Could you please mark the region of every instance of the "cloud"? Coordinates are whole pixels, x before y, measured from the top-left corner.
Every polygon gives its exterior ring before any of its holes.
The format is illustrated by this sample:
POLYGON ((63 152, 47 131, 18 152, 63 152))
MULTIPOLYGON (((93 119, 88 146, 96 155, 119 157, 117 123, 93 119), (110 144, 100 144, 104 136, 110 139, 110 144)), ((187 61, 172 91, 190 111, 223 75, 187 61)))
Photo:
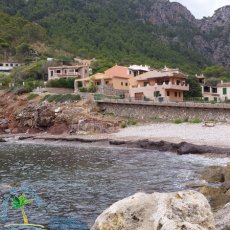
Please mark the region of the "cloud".
POLYGON ((214 11, 221 7, 225 6, 230 4, 230 0, 171 0, 171 2, 178 2, 187 7, 196 18, 202 18, 205 16, 212 16, 214 13, 214 11))

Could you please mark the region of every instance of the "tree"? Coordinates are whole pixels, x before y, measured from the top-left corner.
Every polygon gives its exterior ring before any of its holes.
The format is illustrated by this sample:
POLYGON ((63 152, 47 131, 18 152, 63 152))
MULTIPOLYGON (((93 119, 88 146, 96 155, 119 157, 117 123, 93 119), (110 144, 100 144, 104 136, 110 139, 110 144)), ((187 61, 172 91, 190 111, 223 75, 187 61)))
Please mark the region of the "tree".
POLYGON ((97 89, 95 82, 95 79, 92 77, 91 76, 87 89, 87 91, 91 93, 95 93, 97 89))
POLYGON ((202 90, 200 85, 196 77, 192 76, 191 76, 186 79, 186 83, 189 84, 189 91, 185 93, 185 97, 187 98, 198 97, 202 97, 202 90))
POLYGON ((203 71, 202 73, 208 78, 218 78, 218 79, 226 81, 229 80, 228 72, 227 71, 224 67, 215 65, 214 66, 206 67, 203 71))

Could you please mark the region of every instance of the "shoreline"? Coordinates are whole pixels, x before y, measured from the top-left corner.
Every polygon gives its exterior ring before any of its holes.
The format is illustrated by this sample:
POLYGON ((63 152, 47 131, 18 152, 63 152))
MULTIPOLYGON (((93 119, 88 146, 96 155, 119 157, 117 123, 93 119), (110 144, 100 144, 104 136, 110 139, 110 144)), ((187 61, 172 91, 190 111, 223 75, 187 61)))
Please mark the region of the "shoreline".
POLYGON ((180 155, 192 154, 201 155, 212 157, 230 157, 230 148, 226 147, 222 147, 206 145, 197 144, 185 141, 180 141, 174 142, 163 140, 155 140, 152 138, 147 139, 134 137, 119 138, 114 134, 104 134, 82 135, 51 135, 42 133, 36 134, 31 135, 22 133, 23 134, 14 134, 0 135, 0 142, 9 142, 10 140, 23 141, 28 140, 37 141, 35 140, 53 141, 70 142, 90 144, 95 143, 99 144, 103 143, 103 145, 113 147, 136 148, 150 150, 155 150, 161 152, 171 152, 180 155))

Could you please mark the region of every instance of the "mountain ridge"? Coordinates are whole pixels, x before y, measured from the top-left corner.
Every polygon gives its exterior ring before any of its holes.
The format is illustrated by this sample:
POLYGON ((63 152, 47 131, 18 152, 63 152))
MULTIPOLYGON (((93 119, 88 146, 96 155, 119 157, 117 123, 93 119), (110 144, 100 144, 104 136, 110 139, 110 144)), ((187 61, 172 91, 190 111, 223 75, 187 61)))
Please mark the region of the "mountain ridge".
POLYGON ((64 50, 71 51, 76 55, 89 56, 95 56, 99 59, 110 59, 111 63, 118 62, 122 64, 126 64, 132 62, 152 64, 156 66, 161 66, 164 64, 181 67, 189 72, 195 72, 204 67, 213 64, 223 65, 230 70, 229 54, 230 48, 229 28, 230 6, 223 7, 215 11, 214 16, 197 20, 188 9, 179 3, 166 0, 129 0, 125 1, 119 0, 57 0, 55 3, 50 0, 42 0, 38 1, 32 0, 27 1, 21 0, 12 0, 0 2, 0 9, 12 15, 20 15, 25 18, 40 25, 47 30, 47 32, 58 48, 63 48, 64 50))

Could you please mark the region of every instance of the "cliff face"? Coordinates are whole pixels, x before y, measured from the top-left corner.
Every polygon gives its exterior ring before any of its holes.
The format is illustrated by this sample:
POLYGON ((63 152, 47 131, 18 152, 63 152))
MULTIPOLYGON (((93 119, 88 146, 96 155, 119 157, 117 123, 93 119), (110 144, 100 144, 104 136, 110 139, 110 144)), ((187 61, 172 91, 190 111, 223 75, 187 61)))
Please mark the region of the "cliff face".
POLYGON ((204 43, 205 41, 206 43, 205 47, 199 44, 199 40, 196 45, 196 47, 200 50, 203 55, 208 55, 211 60, 215 63, 225 66, 229 69, 230 69, 230 17, 230 6, 226 6, 217 10, 213 16, 208 18, 205 18, 198 22, 199 27, 203 34, 202 38, 203 38, 204 43), (207 51, 208 48, 208 53, 207 51))
POLYGON ((180 46, 186 47, 197 51, 213 63, 225 66, 230 70, 230 60, 229 62, 230 54, 230 6, 223 7, 215 11, 215 13, 212 17, 208 17, 198 20, 192 15, 188 9, 179 3, 173 2, 172 3, 167 0, 150 0, 146 1, 140 0, 138 3, 137 14, 145 21, 161 28, 161 32, 160 36, 170 44, 174 43, 180 46))
POLYGON ((167 0, 139 0, 137 6, 137 14, 143 19, 147 22, 149 22, 155 25, 163 25, 161 24, 170 25, 175 25, 181 23, 188 22, 192 24, 196 21, 195 17, 192 15, 188 9, 179 3, 175 2, 172 2, 172 3, 167 0))

